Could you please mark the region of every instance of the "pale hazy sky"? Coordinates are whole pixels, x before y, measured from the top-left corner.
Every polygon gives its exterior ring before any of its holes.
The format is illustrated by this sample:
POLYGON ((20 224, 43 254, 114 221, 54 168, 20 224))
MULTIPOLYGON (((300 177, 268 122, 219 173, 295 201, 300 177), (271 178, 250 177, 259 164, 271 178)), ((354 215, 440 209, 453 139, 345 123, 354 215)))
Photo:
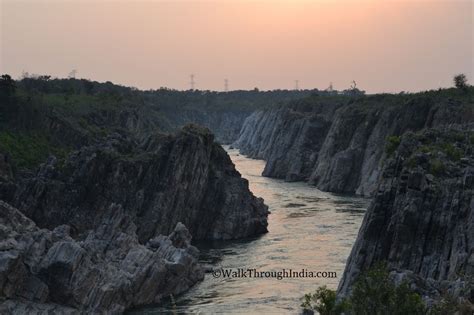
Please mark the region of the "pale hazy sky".
POLYGON ((451 86, 453 74, 464 72, 473 82, 473 24, 474 6, 472 0, 417 0, 407 1, 387 0, 357 1, 353 0, 197 1, 29 0, 0 0, 0 72, 17 77, 23 72, 65 77, 73 69, 77 69, 77 77, 147 88, 167 87, 181 89, 189 89, 189 74, 195 73, 196 88, 202 89, 223 90, 225 77, 229 79, 230 89, 259 89, 293 88, 297 78, 301 88, 326 88, 332 80, 335 89, 346 89, 354 79, 360 88, 372 92, 416 91, 451 86))

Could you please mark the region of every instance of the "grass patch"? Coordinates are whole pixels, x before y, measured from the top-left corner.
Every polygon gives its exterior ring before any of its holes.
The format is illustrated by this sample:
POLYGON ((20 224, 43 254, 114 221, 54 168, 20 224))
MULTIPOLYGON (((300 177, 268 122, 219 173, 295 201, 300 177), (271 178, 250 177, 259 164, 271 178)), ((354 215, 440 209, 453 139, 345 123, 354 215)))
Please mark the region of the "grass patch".
POLYGON ((48 156, 52 154, 60 158, 64 158, 68 151, 67 149, 52 146, 48 139, 45 135, 21 133, 15 133, 4 131, 0 133, 0 150, 9 154, 12 158, 13 166, 18 169, 31 169, 37 166, 46 160, 48 156))

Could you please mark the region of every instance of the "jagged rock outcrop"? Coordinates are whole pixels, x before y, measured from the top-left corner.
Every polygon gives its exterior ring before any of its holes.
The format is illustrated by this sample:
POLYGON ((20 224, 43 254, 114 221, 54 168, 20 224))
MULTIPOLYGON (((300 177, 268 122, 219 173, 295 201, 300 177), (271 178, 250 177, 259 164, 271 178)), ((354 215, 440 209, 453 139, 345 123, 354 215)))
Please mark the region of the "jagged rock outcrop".
POLYGON ((399 282, 405 280, 428 300, 435 300, 447 294, 461 301, 474 302, 474 284, 472 276, 474 272, 474 128, 470 127, 470 131, 450 129, 432 129, 417 133, 407 133, 402 139, 397 151, 384 165, 376 194, 364 218, 358 237, 348 260, 338 291, 339 296, 347 296, 358 275, 378 262, 386 262, 388 267, 392 272, 392 277, 399 282))
POLYGON ((190 244, 191 236, 184 226, 179 222, 169 237, 161 235, 147 241, 145 245, 140 244, 136 235, 136 227, 131 217, 121 206, 113 204, 107 209, 107 219, 101 221, 95 230, 89 232, 84 240, 74 240, 70 234, 70 226, 66 225, 57 226, 53 231, 39 228, 21 212, 0 200, 0 300, 0 314, 11 314, 57 312, 66 314, 111 312, 118 313, 135 306, 160 302, 163 297, 181 293, 203 278, 203 270, 197 261, 198 250, 190 244))
POLYGON ((113 203, 122 205, 137 226, 137 234, 142 243, 159 234, 169 234, 179 221, 185 224, 195 239, 234 239, 266 233, 268 209, 261 198, 257 198, 248 190, 248 182, 240 176, 226 152, 214 141, 213 136, 208 129, 189 125, 176 135, 159 135, 151 136, 141 143, 119 135, 111 137, 104 143, 88 146, 70 154, 64 162, 51 157, 39 170, 36 175, 20 184, 11 203, 42 227, 52 229, 63 224, 69 224, 75 237, 94 228, 104 219, 104 211, 113 203))
POLYGON ((238 137, 243 124, 245 120, 252 112, 249 110, 232 110, 210 111, 204 112, 199 109, 188 109, 177 111, 174 108, 173 112, 169 110, 164 112, 169 123, 168 130, 173 130, 190 123, 197 124, 209 128, 215 136, 217 142, 224 144, 229 144, 235 141, 238 137))
POLYGON ((464 93, 453 91, 430 92, 411 95, 380 95, 352 98, 339 98, 315 97, 302 101, 297 101, 277 109, 256 112, 245 120, 238 140, 232 145, 251 157, 264 159, 267 163, 263 175, 280 178, 290 181, 299 180, 306 181, 317 186, 320 190, 370 196, 376 188, 382 165, 386 156, 385 145, 387 137, 394 135, 399 136, 407 131, 453 124, 464 124, 474 121, 474 108, 472 104, 473 88, 464 93))

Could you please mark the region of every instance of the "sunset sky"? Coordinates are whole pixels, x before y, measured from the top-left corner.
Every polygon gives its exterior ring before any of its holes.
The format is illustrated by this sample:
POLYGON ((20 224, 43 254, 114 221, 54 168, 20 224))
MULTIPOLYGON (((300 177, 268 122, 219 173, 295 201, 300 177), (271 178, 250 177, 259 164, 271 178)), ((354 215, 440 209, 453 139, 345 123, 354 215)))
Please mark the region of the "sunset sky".
POLYGON ((429 1, 425 0, 401 1, 390 0, 358 1, 353 0, 219 1, 191 1, 31 0, 1 0, 0 72, 19 77, 24 70, 30 73, 66 77, 72 69, 77 69, 77 77, 129 85, 144 89, 166 87, 181 89, 189 89, 189 74, 195 74, 196 89, 224 90, 224 79, 228 77, 230 89, 262 89, 293 88, 298 79, 300 88, 326 88, 332 81, 335 89, 346 89, 354 79, 360 88, 372 93, 381 92, 416 91, 451 86, 453 74, 464 73, 473 81, 473 21, 474 9, 472 0, 429 1))

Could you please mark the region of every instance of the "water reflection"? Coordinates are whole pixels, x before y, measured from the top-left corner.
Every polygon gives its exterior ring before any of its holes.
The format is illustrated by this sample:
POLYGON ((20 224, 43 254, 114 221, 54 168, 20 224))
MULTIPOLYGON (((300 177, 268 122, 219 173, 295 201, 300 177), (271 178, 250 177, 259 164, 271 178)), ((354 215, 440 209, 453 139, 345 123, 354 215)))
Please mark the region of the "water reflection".
POLYGON ((138 313, 151 314, 168 313, 172 310, 179 313, 241 313, 286 314, 299 312, 300 298, 304 293, 312 291, 320 285, 336 288, 342 274, 345 263, 360 226, 364 212, 368 205, 368 199, 337 195, 320 191, 303 183, 290 183, 260 176, 264 167, 264 162, 250 159, 238 154, 238 150, 228 150, 230 156, 243 177, 248 179, 251 191, 258 196, 264 198, 272 213, 269 218, 269 233, 257 238, 228 242, 197 243, 201 251, 201 262, 215 267, 232 268, 253 268, 263 271, 278 271, 284 269, 320 271, 335 271, 338 278, 306 278, 277 280, 272 278, 214 279, 211 274, 206 274, 205 280, 180 297, 175 298, 177 305, 143 309, 138 313))

